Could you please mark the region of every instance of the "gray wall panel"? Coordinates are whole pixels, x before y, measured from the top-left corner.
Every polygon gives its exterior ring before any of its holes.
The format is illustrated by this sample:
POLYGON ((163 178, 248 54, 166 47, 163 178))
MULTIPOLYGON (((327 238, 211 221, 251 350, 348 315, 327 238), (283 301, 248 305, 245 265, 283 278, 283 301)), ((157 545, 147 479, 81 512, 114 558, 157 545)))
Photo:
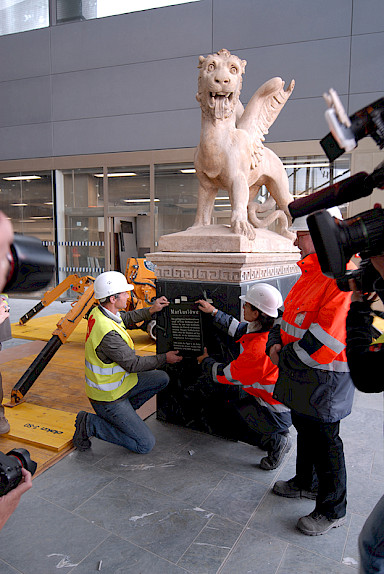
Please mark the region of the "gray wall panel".
POLYGON ((0 117, 0 126, 8 126, 32 123, 38 123, 49 122, 51 118, 50 76, 39 77, 0 83, 0 99, 2 110, 0 117))
POLYGON ((196 146, 199 140, 200 126, 200 113, 198 109, 186 111, 174 111, 155 113, 145 115, 134 115, 111 118, 100 118, 89 120, 82 120, 54 123, 54 154, 59 156, 83 154, 102 153, 107 149, 111 152, 190 147, 196 146))
POLYGON ((15 34, 0 37, 0 82, 22 78, 46 75, 50 73, 50 29, 42 29, 34 31, 15 34))
POLYGON ((353 37, 352 41, 351 60, 351 80, 350 89, 352 93, 373 92, 384 91, 384 32, 378 33, 357 36, 353 37))
POLYGON ((266 142, 292 141, 307 140, 321 140, 329 131, 324 116, 326 105, 322 97, 312 98, 288 101, 279 115, 276 121, 269 130, 270 132, 266 137, 266 142))
POLYGON ((320 140, 328 131, 323 115, 326 107, 321 94, 333 86, 350 105, 350 114, 384 94, 382 59, 384 44, 384 0, 325 0, 320 4, 306 0, 236 0, 203 0, 199 2, 94 20, 60 25, 47 29, 0 37, 1 58, 0 63, 0 159, 11 159, 155 149, 194 147, 199 141, 200 111, 196 101, 198 56, 225 47, 248 61, 243 85, 242 100, 245 104, 261 84, 273 76, 280 76, 288 83, 293 77, 296 82, 295 90, 270 131, 268 141, 320 140))
POLYGON ((305 0, 267 0, 213 0, 213 14, 214 26, 213 31, 214 51, 225 47, 229 50, 250 47, 266 46, 349 35, 351 30, 352 0, 322 0, 321 5, 317 2, 305 0))
POLYGON ((291 79, 295 79, 295 88, 292 94, 291 99, 320 97, 327 88, 333 87, 341 93, 348 93, 349 38, 339 38, 320 41, 292 44, 284 46, 277 46, 235 51, 236 55, 247 60, 244 80, 242 101, 248 101, 258 87, 271 77, 280 76, 285 80, 287 87, 291 79))
POLYGON ((122 65, 130 63, 186 56, 190 54, 199 54, 201 50, 210 50, 212 25, 211 8, 211 0, 204 0, 199 2, 189 4, 133 13, 126 15, 57 26, 52 31, 52 69, 54 73, 110 66, 122 65))
POLYGON ((12 127, 6 127, 0 128, 0 158, 3 160, 10 160, 23 158, 46 157, 50 157, 52 153, 52 127, 50 123, 41 124, 24 125, 12 127))
POLYGON ((383 0, 353 0, 353 21, 352 34, 360 34, 384 31, 384 4, 383 0))
POLYGON ((196 68, 197 57, 191 58, 181 58, 165 61, 151 62, 56 75, 53 79, 53 119, 57 120, 122 115, 167 110, 199 107, 195 97, 198 72, 196 68))

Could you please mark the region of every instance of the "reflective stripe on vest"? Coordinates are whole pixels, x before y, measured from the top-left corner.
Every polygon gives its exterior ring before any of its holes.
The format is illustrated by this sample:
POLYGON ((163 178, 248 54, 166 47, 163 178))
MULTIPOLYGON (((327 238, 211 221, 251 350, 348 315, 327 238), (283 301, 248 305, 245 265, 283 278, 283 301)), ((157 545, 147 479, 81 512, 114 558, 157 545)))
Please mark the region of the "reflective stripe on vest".
MULTIPOLYGON (((267 385, 263 385, 258 382, 248 385, 244 384, 237 380, 232 377, 231 368, 231 364, 228 364, 223 370, 223 374, 226 380, 230 383, 236 386, 240 386, 245 389, 253 388, 261 391, 257 396, 253 395, 257 401, 258 400, 260 404, 267 407, 276 412, 288 412, 289 410, 286 406, 273 399, 272 395, 274 390, 275 384, 267 385), (271 391, 266 390, 268 386, 272 387, 271 391)), ((214 367, 216 366, 215 372, 215 376, 214 380, 219 383, 221 382, 217 377, 217 370, 220 363, 214 363, 212 371, 212 377, 214 373, 214 367)))
POLYGON ((132 339, 126 331, 124 325, 116 323, 113 319, 105 316, 98 307, 92 311, 88 321, 88 330, 85 348, 85 374, 86 392, 88 397, 93 400, 100 401, 114 401, 121 397, 137 384, 138 377, 136 373, 128 373, 119 365, 115 362, 109 363, 103 363, 96 354, 96 350, 99 345, 106 334, 112 331, 116 331, 131 349, 135 349, 132 339))
POLYGON ((293 343, 293 348, 300 360, 306 365, 311 368, 329 371, 334 372, 349 372, 349 368, 347 362, 334 360, 330 363, 320 363, 314 360, 299 344, 297 341, 293 343))

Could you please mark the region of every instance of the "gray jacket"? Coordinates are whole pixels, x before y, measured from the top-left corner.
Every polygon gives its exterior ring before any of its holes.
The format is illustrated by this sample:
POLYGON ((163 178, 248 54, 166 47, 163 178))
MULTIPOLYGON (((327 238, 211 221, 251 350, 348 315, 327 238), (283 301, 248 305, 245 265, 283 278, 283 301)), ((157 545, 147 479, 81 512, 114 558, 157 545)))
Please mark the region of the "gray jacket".
MULTIPOLYGON (((137 373, 152 370, 163 367, 166 363, 166 353, 150 356, 140 356, 136 355, 135 350, 130 348, 120 335, 113 330, 104 336, 101 342, 96 349, 96 353, 100 360, 105 363, 117 362, 127 373, 137 373)), ((121 312, 121 318, 124 324, 127 328, 135 326, 136 322, 147 321, 152 318, 148 308, 126 312, 121 312)), ((112 320, 114 320, 102 306, 98 306, 102 313, 112 320)), ((117 316, 115 322, 119 322, 117 316)))

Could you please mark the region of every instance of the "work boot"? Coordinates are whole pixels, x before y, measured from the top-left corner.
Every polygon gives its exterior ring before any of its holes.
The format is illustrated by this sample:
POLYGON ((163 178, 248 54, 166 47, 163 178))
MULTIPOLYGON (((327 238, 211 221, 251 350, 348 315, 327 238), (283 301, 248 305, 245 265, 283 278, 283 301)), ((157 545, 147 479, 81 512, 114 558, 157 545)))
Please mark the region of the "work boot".
POLYGON ((73 444, 77 450, 82 451, 88 450, 91 446, 91 442, 89 439, 87 432, 86 424, 88 413, 84 411, 80 411, 76 416, 75 425, 76 429, 73 438, 73 444))
POLYGON ((8 433, 10 430, 10 426, 8 421, 3 414, 0 417, 0 435, 8 433))
POLYGON ((282 436, 282 440, 280 443, 279 448, 273 451, 269 452, 267 456, 262 458, 260 462, 260 468, 264 470, 273 470, 279 467, 283 460, 285 455, 291 450, 292 442, 289 435, 285 436, 282 436))
POLYGON ((297 528, 304 534, 310 536, 315 536, 322 535, 326 533, 333 528, 336 528, 345 524, 346 520, 345 516, 340 518, 330 519, 314 510, 313 512, 306 516, 300 518, 297 524, 297 528))
POLYGON ((278 495, 289 498, 299 498, 316 499, 317 491, 310 491, 302 489, 296 484, 295 477, 287 481, 278 481, 274 484, 273 488, 273 492, 278 495))

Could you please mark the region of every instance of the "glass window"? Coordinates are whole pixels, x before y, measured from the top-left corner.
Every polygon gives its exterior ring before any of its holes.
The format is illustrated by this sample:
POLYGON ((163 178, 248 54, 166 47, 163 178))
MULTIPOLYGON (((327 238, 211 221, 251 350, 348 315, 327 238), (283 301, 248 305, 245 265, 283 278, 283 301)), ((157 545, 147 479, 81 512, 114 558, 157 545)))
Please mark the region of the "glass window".
POLYGON ((59 281, 71 274, 89 275, 96 276, 105 270, 104 235, 104 211, 103 178, 95 175, 102 173, 102 169, 83 169, 56 171, 57 207, 57 233, 59 281))
POLYGON ((161 7, 198 1, 200 0, 175 0, 171 1, 161 0, 57 0, 57 22, 60 23, 68 21, 80 20, 84 20, 109 16, 151 9, 161 7))
MULTIPOLYGON (((295 199, 301 197, 308 195, 350 176, 350 155, 345 155, 331 164, 328 161, 324 156, 298 157, 293 157, 281 158, 287 172, 290 186, 290 191, 295 199)), ((340 206, 344 217, 346 214, 346 206, 340 206)))
POLYGON ((0 208, 11 220, 15 232, 37 237, 48 244, 53 245, 54 237, 53 206, 53 189, 51 172, 34 172, 29 174, 16 173, 8 174, 1 174, 0 179, 0 208))
POLYGON ((194 223, 197 208, 198 186, 198 181, 192 164, 163 164, 165 165, 155 165, 155 245, 157 245, 158 239, 163 235, 185 230, 194 223))
POLYGON ((3 0, 0 4, 0 35, 11 34, 36 29, 47 27, 49 26, 49 0, 3 0))
POLYGON ((123 166, 121 167, 108 169, 108 203, 109 211, 117 211, 122 214, 135 216, 138 214, 149 213, 150 209, 150 171, 149 166, 123 166))

